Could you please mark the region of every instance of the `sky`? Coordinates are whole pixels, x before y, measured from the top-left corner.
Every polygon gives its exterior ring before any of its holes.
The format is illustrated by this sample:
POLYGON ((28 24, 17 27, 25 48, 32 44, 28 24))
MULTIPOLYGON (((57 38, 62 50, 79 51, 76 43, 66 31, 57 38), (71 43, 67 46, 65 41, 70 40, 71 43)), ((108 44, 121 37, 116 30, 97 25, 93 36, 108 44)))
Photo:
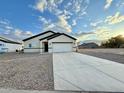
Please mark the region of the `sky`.
POLYGON ((98 43, 102 41, 104 41, 110 38, 119 35, 123 35, 124 37, 124 0, 0 0, 0 36, 11 38, 15 40, 20 40, 31 36, 48 30, 52 30, 56 32, 63 32, 73 36, 77 37, 77 41, 82 42, 94 42, 98 43))

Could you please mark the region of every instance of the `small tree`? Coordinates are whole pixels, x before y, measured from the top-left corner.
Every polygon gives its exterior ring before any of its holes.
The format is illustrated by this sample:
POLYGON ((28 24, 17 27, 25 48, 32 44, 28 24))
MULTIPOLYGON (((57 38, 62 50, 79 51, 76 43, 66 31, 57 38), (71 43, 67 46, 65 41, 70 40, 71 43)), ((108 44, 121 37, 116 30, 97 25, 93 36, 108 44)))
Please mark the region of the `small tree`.
POLYGON ((102 42, 101 47, 108 48, 120 48, 121 45, 124 44, 124 37, 121 36, 123 35, 119 35, 115 37, 113 37, 105 42, 102 42))

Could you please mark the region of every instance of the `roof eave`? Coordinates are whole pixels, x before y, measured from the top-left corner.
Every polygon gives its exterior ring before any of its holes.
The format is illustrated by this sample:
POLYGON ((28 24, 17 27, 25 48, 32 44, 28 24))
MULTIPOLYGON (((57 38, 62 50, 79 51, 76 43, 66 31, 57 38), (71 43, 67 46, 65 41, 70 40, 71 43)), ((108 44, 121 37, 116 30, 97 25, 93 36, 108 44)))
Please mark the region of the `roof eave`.
POLYGON ((45 32, 44 32, 30 37, 22 40, 23 41, 25 42, 26 41, 36 37, 50 32, 55 33, 55 32, 50 30, 45 32))
POLYGON ((61 35, 64 35, 74 40, 78 40, 77 39, 73 37, 63 33, 60 34, 60 35, 50 38, 46 39, 49 40, 55 38, 61 35))

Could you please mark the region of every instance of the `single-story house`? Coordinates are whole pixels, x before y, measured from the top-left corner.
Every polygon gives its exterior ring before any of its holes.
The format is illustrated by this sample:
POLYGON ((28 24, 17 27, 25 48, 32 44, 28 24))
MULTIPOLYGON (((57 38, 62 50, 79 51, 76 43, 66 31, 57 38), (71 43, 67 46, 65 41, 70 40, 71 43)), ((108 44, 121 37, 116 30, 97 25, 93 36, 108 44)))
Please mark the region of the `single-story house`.
POLYGON ((89 48, 99 48, 99 45, 93 42, 89 43, 84 43, 78 46, 78 49, 89 48))
POLYGON ((16 52, 16 50, 21 50, 22 48, 22 44, 18 42, 13 41, 2 37, 0 37, 0 53, 5 52, 16 52))
POLYGON ((51 31, 47 31, 42 33, 41 33, 37 35, 27 38, 23 40, 24 44, 24 52, 42 52, 40 53, 46 52, 50 52, 48 53, 55 52, 68 52, 75 51, 76 47, 75 48, 76 38, 73 37, 64 33, 58 33, 51 31))

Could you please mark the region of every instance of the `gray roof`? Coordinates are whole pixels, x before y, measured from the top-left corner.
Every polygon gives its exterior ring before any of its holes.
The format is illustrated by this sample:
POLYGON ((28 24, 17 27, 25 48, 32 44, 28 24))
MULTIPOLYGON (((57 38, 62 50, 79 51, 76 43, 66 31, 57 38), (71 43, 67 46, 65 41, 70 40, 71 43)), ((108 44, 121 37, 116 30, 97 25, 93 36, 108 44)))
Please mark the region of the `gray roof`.
POLYGON ((17 44, 21 44, 21 43, 14 41, 1 37, 0 36, 0 41, 7 43, 17 44))
POLYGON ((54 34, 55 32, 49 30, 49 31, 44 32, 30 37, 23 40, 24 41, 26 41, 31 39, 45 34, 50 32, 54 34))
POLYGON ((62 33, 58 33, 60 32, 56 33, 55 33, 46 37, 39 39, 42 40, 47 39, 48 40, 52 39, 61 35, 64 35, 72 39, 76 40, 77 39, 69 35, 62 33))

